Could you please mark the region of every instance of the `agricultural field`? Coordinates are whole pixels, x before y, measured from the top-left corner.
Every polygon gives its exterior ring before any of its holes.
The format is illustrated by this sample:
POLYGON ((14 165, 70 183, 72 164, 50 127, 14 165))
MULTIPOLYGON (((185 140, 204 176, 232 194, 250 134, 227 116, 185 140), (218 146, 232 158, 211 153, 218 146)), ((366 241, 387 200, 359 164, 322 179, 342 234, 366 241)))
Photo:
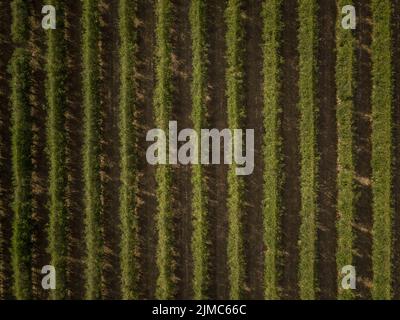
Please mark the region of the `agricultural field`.
POLYGON ((239 300, 400 299, 400 0, 50 0, 46 2, 35 0, 0 0, 0 300, 75 300, 206 299, 239 300), (52 287, 52 273, 57 283, 52 287))

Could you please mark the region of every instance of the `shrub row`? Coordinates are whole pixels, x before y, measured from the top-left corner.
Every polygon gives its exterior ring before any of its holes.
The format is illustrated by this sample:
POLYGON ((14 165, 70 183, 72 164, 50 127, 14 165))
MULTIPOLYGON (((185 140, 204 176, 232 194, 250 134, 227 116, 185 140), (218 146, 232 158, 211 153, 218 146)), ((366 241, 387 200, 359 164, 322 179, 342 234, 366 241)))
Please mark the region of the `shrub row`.
POLYGON ((264 61, 263 66, 264 84, 263 88, 264 98, 263 121, 265 133, 264 138, 264 199, 263 206, 264 228, 265 260, 264 275, 264 284, 265 288, 264 295, 265 299, 279 299, 278 281, 279 277, 279 252, 281 201, 281 183, 282 179, 281 160, 281 147, 282 139, 280 134, 281 118, 280 92, 281 86, 280 70, 281 60, 279 51, 281 40, 281 0, 264 1, 262 17, 264 22, 263 35, 263 55, 264 61))
POLYGON ((135 145, 136 140, 135 123, 135 65, 136 43, 135 19, 136 13, 136 1, 124 0, 119 0, 119 23, 120 45, 120 68, 121 72, 120 77, 120 105, 119 109, 120 119, 119 125, 120 135, 120 166, 121 170, 120 205, 121 233, 121 249, 120 256, 122 277, 122 295, 124 299, 138 299, 138 250, 139 246, 138 231, 138 217, 135 209, 136 205, 137 187, 137 175, 135 145))
POLYGON ((65 86, 66 64, 59 61, 65 61, 66 55, 64 34, 65 30, 64 25, 64 6, 63 1, 52 1, 57 10, 57 29, 53 30, 48 30, 47 47, 47 76, 46 91, 48 108, 47 131, 47 147, 50 167, 49 172, 49 189, 50 199, 49 210, 50 214, 49 221, 49 251, 51 258, 51 263, 55 268, 57 272, 57 289, 51 292, 54 299, 63 299, 67 298, 67 224, 66 189, 67 176, 66 169, 66 141, 65 120, 66 98, 65 86))
POLYGON ((393 155, 392 146, 392 96, 393 90, 391 44, 391 24, 392 2, 388 0, 372 0, 373 29, 372 40, 372 139, 372 182, 373 204, 373 251, 372 255, 373 267, 373 282, 372 295, 374 299, 391 299, 391 262, 392 254, 391 250, 392 238, 392 159, 393 155))
MULTIPOLYGON (((157 281, 156 296, 159 299, 173 299, 175 292, 175 264, 173 244, 173 214, 171 200, 172 186, 170 165, 158 165, 156 174, 158 207, 157 226, 158 233, 157 256, 157 263, 159 274, 157 281)), ((155 120, 157 128, 164 130, 167 134, 172 107, 172 78, 171 61, 172 51, 170 35, 171 33, 171 27, 172 5, 170 0, 156 0, 156 84, 154 96, 155 120)))
MULTIPOLYGON (((226 37, 227 55, 226 53, 227 63, 226 77, 227 85, 227 97, 228 125, 230 129, 236 129, 241 128, 241 124, 244 112, 243 103, 243 37, 244 37, 242 15, 242 2, 239 0, 228 0, 225 14, 227 29, 226 37)), ((236 300, 242 297, 244 286, 245 266, 243 252, 242 218, 243 202, 244 182, 242 178, 236 175, 236 164, 230 166, 228 173, 228 194, 227 203, 229 219, 228 242, 228 264, 230 287, 230 298, 236 300)))
POLYGON ((29 37, 29 23, 28 4, 23 0, 13 0, 11 4, 12 8, 12 39, 15 47, 11 62, 11 86, 12 124, 12 155, 14 195, 13 208, 14 215, 11 254, 12 252, 13 282, 14 295, 18 299, 32 299, 32 279, 31 275, 32 259, 32 210, 31 187, 32 164, 31 161, 32 133, 31 129, 32 125, 31 112, 29 101, 29 93, 31 73, 30 70, 30 53, 27 48, 29 37))
MULTIPOLYGON (((342 16, 340 13, 337 18, 336 27, 336 48, 337 54, 335 75, 336 83, 336 98, 337 108, 336 113, 338 141, 337 149, 338 155, 338 170, 337 183, 338 187, 337 210, 338 214, 337 227, 337 245, 336 260, 338 276, 338 299, 349 299, 353 297, 352 290, 343 290, 341 283, 342 279, 341 269, 347 265, 353 265, 353 234, 352 230, 353 226, 355 205, 355 194, 354 181, 355 175, 354 152, 354 134, 353 130, 354 112, 354 93, 355 83, 354 79, 355 57, 355 40, 352 30, 347 30, 342 27, 342 16)), ((338 12, 341 13, 342 8, 347 5, 352 5, 352 1, 340 0, 337 3, 338 12)))
MULTIPOLYGON (((194 165, 192 171, 192 182, 193 194, 192 198, 193 224, 192 249, 194 270, 193 274, 194 299, 205 299, 207 295, 209 276, 209 240, 208 233, 207 188, 202 165, 194 165)), ((199 135, 206 121, 206 105, 207 83, 206 77, 207 67, 207 52, 206 31, 205 0, 191 0, 190 17, 192 41, 193 61, 192 102, 192 119, 194 124, 194 128, 199 135)), ((198 147, 200 151, 200 140, 198 147)))
POLYGON ((100 104, 99 81, 100 76, 99 59, 99 16, 98 1, 94 0, 83 0, 83 41, 82 45, 83 59, 83 97, 84 119, 84 145, 83 149, 85 202, 85 237, 87 254, 85 262, 86 264, 86 299, 101 299, 102 267, 103 248, 101 216, 102 213, 101 196, 100 161, 100 139, 101 121, 100 104))
POLYGON ((315 299, 315 261, 316 257, 315 252, 317 205, 317 176, 318 160, 316 146, 316 132, 317 115, 318 109, 316 103, 315 89, 316 75, 316 57, 317 31, 316 15, 317 5, 316 0, 304 0, 299 2, 299 18, 300 24, 298 37, 299 41, 299 87, 300 99, 299 106, 301 115, 300 124, 301 179, 301 205, 300 248, 300 255, 299 278, 300 297, 303 299, 315 299))

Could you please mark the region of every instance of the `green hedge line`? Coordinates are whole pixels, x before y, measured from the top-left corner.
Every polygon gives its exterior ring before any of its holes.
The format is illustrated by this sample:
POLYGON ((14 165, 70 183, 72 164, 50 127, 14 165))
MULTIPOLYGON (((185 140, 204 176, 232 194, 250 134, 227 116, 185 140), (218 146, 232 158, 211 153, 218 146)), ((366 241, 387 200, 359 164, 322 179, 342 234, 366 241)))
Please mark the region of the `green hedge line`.
POLYGON ((280 92, 281 86, 280 70, 281 60, 280 54, 281 34, 281 0, 264 1, 262 15, 264 24, 263 31, 263 56, 264 60, 263 67, 264 82, 263 91, 264 95, 263 122, 265 131, 263 152, 264 160, 264 199, 263 206, 264 228, 265 260, 264 273, 264 295, 265 299, 279 299, 279 259, 280 253, 279 249, 280 233, 281 197, 282 178, 281 157, 281 147, 282 139, 280 134, 281 118, 280 92))
POLYGON ((11 250, 14 281, 13 284, 14 294, 17 299, 32 299, 32 278, 31 274, 32 260, 32 242, 31 238, 32 230, 32 214, 31 181, 32 168, 31 157, 32 134, 31 129, 32 125, 31 112, 29 101, 29 93, 31 73, 30 70, 30 53, 27 48, 29 37, 29 15, 26 1, 22 0, 13 0, 11 4, 13 21, 12 26, 12 39, 15 47, 11 62, 11 81, 12 129, 12 155, 14 195, 13 208, 14 215, 13 224, 12 246, 11 250))
MULTIPOLYGON (((207 190, 203 169, 201 164, 193 166, 192 173, 192 180, 193 196, 192 200, 193 220, 192 252, 193 256, 193 287, 195 299, 203 299, 207 298, 207 294, 209 278, 209 249, 208 218, 207 203, 208 205, 207 190)), ((199 135, 206 121, 206 106, 207 84, 206 76, 207 70, 207 53, 206 30, 206 15, 205 10, 206 2, 203 0, 191 0, 190 17, 193 54, 192 108, 192 119, 194 124, 194 128, 199 135)), ((200 140, 198 147, 200 151, 200 140)))
POLYGON ((98 41, 99 43, 99 16, 98 1, 94 0, 83 0, 83 17, 82 21, 83 27, 83 97, 84 119, 84 147, 83 151, 84 171, 85 203, 85 235, 87 255, 85 260, 86 266, 86 299, 100 299, 102 296, 101 292, 102 276, 102 266, 103 246, 101 216, 102 212, 101 197, 100 160, 100 124, 101 120, 99 84, 100 74, 98 41))
POLYGON ((336 25, 336 51, 337 53, 335 77, 336 75, 336 98, 337 108, 336 113, 338 141, 338 159, 338 172, 337 183, 338 187, 337 210, 338 214, 337 229, 337 245, 336 260, 338 276, 338 299, 349 299, 353 298, 353 290, 343 290, 341 283, 343 276, 341 273, 342 268, 347 265, 353 265, 353 240, 354 236, 352 231, 354 218, 355 203, 356 199, 354 182, 355 174, 354 151, 354 134, 353 130, 354 112, 355 83, 354 79, 355 65, 355 38, 351 29, 347 30, 342 27, 342 20, 343 16, 341 13, 342 8, 347 5, 353 5, 352 1, 344 0, 337 0, 338 13, 336 25))
POLYGON ((391 250, 392 238, 392 198, 391 194, 392 188, 392 159, 393 155, 392 144, 392 96, 393 90, 392 67, 391 22, 392 4, 391 0, 372 0, 373 29, 372 40, 372 152, 372 183, 374 224, 373 229, 373 251, 372 255, 373 265, 373 282, 372 295, 374 299, 390 299, 392 294, 391 289, 391 262, 392 254, 391 250))
POLYGON ((138 219, 136 211, 137 181, 137 166, 136 168, 137 157, 135 150, 136 133, 135 130, 135 65, 136 43, 135 18, 136 14, 136 1, 126 0, 119 0, 119 23, 120 45, 120 68, 121 72, 120 77, 120 120, 119 125, 121 146, 120 151, 121 184, 120 191, 121 246, 120 256, 122 277, 122 295, 124 299, 139 299, 138 284, 139 277, 138 260, 138 250, 139 246, 138 231, 138 219))
POLYGON ((298 37, 299 39, 299 82, 300 100, 299 104, 301 116, 300 125, 301 178, 301 205, 300 248, 300 255, 299 278, 300 295, 301 299, 315 299, 315 264, 316 256, 315 251, 316 229, 317 207, 317 177, 318 159, 316 147, 317 121, 317 116, 318 110, 316 102, 315 90, 316 74, 316 66, 317 24, 316 18, 317 4, 315 0, 303 0, 299 2, 299 17, 300 25, 298 37))
MULTIPOLYGON (((228 125, 230 129, 236 129, 241 128, 241 124, 244 113, 243 102, 243 40, 244 34, 243 30, 242 11, 241 7, 242 3, 240 0, 228 0, 225 15, 227 27, 226 41, 227 51, 227 68, 226 72, 227 92, 228 125)), ((243 253, 242 219, 243 203, 243 193, 244 189, 243 178, 236 175, 236 167, 233 163, 228 170, 228 195, 227 204, 229 217, 228 246, 228 264, 230 287, 230 298, 235 300, 241 298, 244 289, 245 265, 243 253)))
MULTIPOLYGON (((156 297, 159 299, 173 299, 175 292, 175 268, 173 231, 173 214, 171 200, 172 186, 170 165, 158 165, 156 174, 158 207, 157 226, 158 233, 157 256, 157 264, 159 271, 159 275, 157 280, 156 297)), ((167 133, 172 109, 172 82, 171 59, 172 55, 171 40, 171 33, 172 5, 170 0, 156 0, 156 7, 156 84, 154 96, 155 120, 157 128, 162 129, 167 133)))
POLYGON ((50 199, 49 208, 50 212, 48 237, 49 241, 49 251, 51 258, 51 263, 55 268, 57 272, 57 285, 55 290, 51 293, 54 299, 63 299, 67 298, 67 253, 68 248, 67 239, 67 222, 66 191, 67 176, 66 167, 66 138, 65 121, 66 99, 65 85, 66 77, 66 64, 59 61, 66 61, 66 48, 64 36, 65 29, 64 24, 64 5, 63 1, 53 1, 52 4, 56 7, 57 13, 57 29, 45 31, 48 33, 47 44, 47 76, 46 91, 48 108, 47 131, 47 147, 50 167, 49 176, 49 189, 50 199))

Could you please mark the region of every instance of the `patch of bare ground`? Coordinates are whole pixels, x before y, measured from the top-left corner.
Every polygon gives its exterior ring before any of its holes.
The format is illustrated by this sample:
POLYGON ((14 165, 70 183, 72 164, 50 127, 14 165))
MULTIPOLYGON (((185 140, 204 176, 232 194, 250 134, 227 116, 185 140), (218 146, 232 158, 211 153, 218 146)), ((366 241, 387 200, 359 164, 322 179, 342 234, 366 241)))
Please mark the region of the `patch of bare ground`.
POLYGON ((8 299, 12 299, 11 280, 12 275, 11 258, 9 249, 11 246, 11 231, 12 213, 11 204, 13 191, 12 186, 11 145, 10 133, 11 123, 10 96, 11 89, 9 85, 10 81, 10 76, 7 70, 12 53, 12 49, 10 29, 11 21, 11 9, 8 1, 0 1, 0 49, 1 53, 0 58, 0 300, 8 299))
POLYGON ((297 17, 297 0, 287 0, 283 2, 283 34, 282 53, 283 57, 282 72, 282 130, 283 144, 282 148, 283 156, 283 169, 284 177, 282 197, 283 210, 281 223, 282 227, 282 263, 281 294, 283 299, 299 299, 298 276, 299 253, 298 242, 299 235, 301 199, 300 192, 300 161, 299 138, 299 111, 297 105, 299 100, 298 87, 298 81, 299 77, 298 70, 299 58, 297 49, 298 45, 297 32, 299 25, 297 17))
POLYGON ((245 298, 252 299, 263 299, 264 292, 263 283, 263 261, 264 257, 263 234, 263 216, 262 211, 263 189, 263 155, 262 151, 263 137, 264 132, 263 127, 263 96, 262 89, 263 79, 262 70, 263 66, 262 39, 262 33, 263 23, 261 15, 262 9, 262 1, 250 0, 245 2, 244 11, 246 16, 245 25, 245 42, 246 52, 244 61, 245 75, 245 99, 246 117, 244 125, 244 129, 254 129, 254 170, 252 174, 245 177, 245 195, 246 203, 244 219, 244 244, 245 252, 247 288, 246 287, 245 298))
POLYGON ((394 103, 393 112, 394 133, 393 137, 395 160, 394 158, 393 171, 394 176, 393 179, 394 214, 394 232, 393 267, 393 298, 399 300, 400 298, 400 61, 398 58, 400 55, 400 0, 393 0, 393 16, 392 21, 393 25, 392 29, 393 39, 393 55, 392 53, 394 69, 394 103))
POLYGON ((67 172, 68 176, 67 189, 68 226, 69 230, 68 235, 69 246, 68 251, 68 279, 69 297, 72 299, 83 299, 84 293, 84 239, 83 235, 84 225, 83 185, 82 158, 83 134, 83 116, 81 88, 81 25, 80 21, 81 17, 81 3, 76 1, 67 1, 65 13, 67 62, 67 79, 66 83, 67 97, 66 124, 65 122, 67 134, 67 172))
POLYGON ((320 299, 335 299, 337 290, 336 245, 336 228, 337 174, 337 145, 336 112, 335 73, 335 50, 336 6, 335 1, 319 0, 318 26, 319 32, 318 59, 317 96, 319 105, 318 138, 318 150, 320 158, 319 165, 319 177, 318 204, 319 208, 318 217, 317 246, 317 278, 320 299))
MULTIPOLYGON (((191 120, 192 100, 191 102, 191 77, 192 61, 191 57, 192 53, 191 48, 191 29, 189 17, 190 1, 182 0, 173 0, 172 2, 174 9, 174 28, 172 46, 173 44, 173 84, 174 88, 173 101, 173 120, 178 121, 178 130, 189 128, 193 128, 193 124, 191 120)), ((191 167, 186 165, 178 165, 173 167, 173 183, 174 203, 173 207, 175 218, 175 233, 177 260, 177 274, 178 282, 177 299, 189 299, 193 296, 192 289, 192 275, 191 238, 192 232, 191 199, 192 192, 191 181, 191 167)))
POLYGON ((119 171, 119 160, 120 156, 119 151, 119 45, 118 22, 118 0, 100 1, 101 33, 100 51, 101 79, 102 143, 101 175, 103 194, 102 198, 103 204, 103 226, 104 248, 103 273, 103 295, 104 299, 117 299, 121 297, 120 288, 120 267, 119 258, 121 233, 119 228, 120 224, 119 213, 119 171))
POLYGON ((138 32, 137 85, 138 89, 137 114, 138 150, 139 200, 137 210, 139 219, 140 254, 140 268, 141 272, 140 287, 141 298, 146 299, 153 299, 155 296, 156 282, 158 273, 156 262, 156 246, 157 242, 156 221, 155 219, 157 210, 155 167, 148 164, 145 156, 147 147, 146 138, 146 134, 148 130, 155 128, 153 109, 153 91, 155 82, 154 69, 155 24, 154 7, 154 0, 139 0, 137 9, 138 15, 138 32))
POLYGON ((31 53, 31 79, 30 102, 32 110, 32 130, 33 134, 32 149, 32 162, 33 166, 32 179, 32 216, 33 220, 32 249, 32 275, 33 297, 36 299, 48 299, 48 291, 43 290, 41 283, 42 277, 41 272, 42 266, 50 264, 50 258, 47 252, 48 245, 47 238, 47 229, 49 213, 48 208, 48 165, 46 149, 46 125, 47 114, 45 88, 45 82, 46 76, 45 69, 46 35, 41 26, 42 17, 41 13, 43 2, 38 0, 29 1, 30 31, 29 49, 31 53))
POLYGON ((371 92, 372 88, 371 73, 371 36, 372 32, 371 9, 368 1, 360 0, 356 0, 355 3, 357 9, 358 19, 356 34, 357 41, 356 56, 357 73, 356 78, 357 85, 355 103, 355 143, 356 175, 358 196, 355 214, 355 224, 354 228, 355 236, 355 263, 358 278, 357 289, 360 298, 365 299, 371 298, 370 290, 372 281, 372 260, 371 256, 372 250, 372 225, 373 221, 371 179, 372 172, 371 165, 371 151, 372 147, 370 138, 372 129, 371 104, 371 92))
MULTIPOLYGON (((227 166, 222 165, 215 165, 210 168, 208 183, 210 187, 209 192, 209 212, 210 238, 210 263, 211 267, 210 284, 210 293, 209 297, 212 299, 227 299, 229 296, 229 291, 227 257, 227 238, 228 226, 226 201, 227 197, 227 166)), ((226 65, 225 54, 225 37, 226 27, 224 21, 224 12, 226 5, 226 0, 211 0, 207 2, 207 30, 209 45, 209 69, 208 73, 209 85, 208 123, 210 128, 216 128, 220 130, 227 128, 227 124, 225 72, 226 65)))

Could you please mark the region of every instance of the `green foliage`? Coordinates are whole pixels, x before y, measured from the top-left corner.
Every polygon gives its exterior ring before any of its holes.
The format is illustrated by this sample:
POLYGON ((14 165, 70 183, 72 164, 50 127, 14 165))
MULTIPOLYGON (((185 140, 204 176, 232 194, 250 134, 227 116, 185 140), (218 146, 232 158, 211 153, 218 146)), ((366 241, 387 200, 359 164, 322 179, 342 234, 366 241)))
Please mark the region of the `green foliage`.
POLYGON ((264 21, 263 36, 263 53, 264 61, 263 65, 264 85, 263 89, 264 97, 263 121, 265 133, 264 138, 264 147, 263 151, 264 159, 264 200, 263 205, 264 227, 265 262, 264 273, 265 299, 279 299, 278 281, 279 277, 279 245, 280 237, 281 191, 282 172, 281 163, 281 143, 280 128, 281 124, 280 117, 281 112, 280 99, 280 91, 281 87, 280 74, 280 67, 281 61, 279 53, 281 38, 281 0, 264 1, 262 16, 264 21))
POLYGON ((47 132, 47 147, 50 166, 49 177, 50 211, 48 240, 49 238, 49 250, 51 258, 51 263, 55 268, 57 272, 57 289, 52 291, 52 297, 57 300, 67 298, 67 254, 68 250, 67 235, 66 180, 67 182, 66 164, 66 142, 65 119, 66 100, 65 83, 66 67, 65 63, 59 63, 66 60, 66 55, 64 34, 65 30, 64 23, 64 3, 61 1, 53 1, 52 3, 57 9, 57 19, 58 17, 57 29, 47 31, 48 35, 47 46, 48 46, 47 57, 47 78, 46 91, 48 107, 47 132))
MULTIPOLYGON (((346 290, 342 289, 341 282, 343 276, 340 271, 344 266, 353 264, 353 237, 352 227, 354 219, 355 201, 355 194, 354 181, 355 175, 354 152, 354 134, 353 130, 354 108, 354 91, 355 83, 354 79, 355 45, 355 40, 352 30, 346 30, 342 27, 341 23, 343 15, 339 14, 337 18, 336 27, 336 46, 337 50, 336 73, 336 89, 337 109, 336 114, 337 122, 338 144, 338 175, 337 179, 338 189, 337 210, 338 214, 337 229, 337 245, 336 262, 338 270, 338 299, 349 299, 353 298, 352 290, 346 290)), ((346 5, 351 5, 353 1, 343 0, 337 2, 338 13, 346 5)))
MULTIPOLYGON (((171 201, 172 185, 171 178, 171 168, 167 165, 159 165, 156 172, 157 190, 158 208, 157 227, 158 233, 157 256, 157 264, 159 271, 159 275, 157 280, 156 297, 159 299, 173 299, 175 292, 175 280, 174 275, 175 267, 173 242, 173 215, 171 201)), ((154 96, 155 120, 157 128, 164 130, 167 134, 172 106, 172 81, 171 60, 172 52, 170 36, 171 32, 171 0, 156 0, 156 7, 156 84, 154 96)))
MULTIPOLYGON (((209 276, 209 251, 208 228, 207 217, 208 219, 207 202, 207 188, 204 175, 203 170, 201 165, 194 165, 192 170, 192 180, 193 196, 192 200, 193 220, 193 229, 192 246, 194 270, 193 281, 194 295, 195 299, 205 299, 207 295, 209 276)), ((191 4, 190 15, 193 55, 192 110, 192 119, 194 124, 194 128, 199 136, 202 128, 206 121, 206 105, 207 83, 206 79, 207 65, 206 21, 204 0, 192 0, 191 4)), ((201 142, 199 141, 198 149, 200 150, 200 146, 201 142)))
POLYGON ((135 19, 136 13, 136 1, 126 0, 119 0, 119 23, 120 45, 120 68, 121 72, 120 79, 120 92, 119 119, 120 141, 121 145, 120 150, 121 185, 120 190, 120 206, 121 232, 121 249, 120 256, 122 277, 122 294, 124 299, 138 299, 139 295, 138 290, 138 249, 139 245, 138 232, 138 218, 136 212, 137 180, 137 173, 135 147, 136 136, 134 123, 135 103, 135 65, 136 43, 135 19))
POLYGON ((13 224, 12 247, 11 249, 14 280, 14 294, 17 299, 32 299, 31 261, 32 257, 32 242, 31 238, 32 228, 31 178, 32 170, 31 155, 32 135, 31 128, 32 124, 29 100, 30 76, 30 54, 26 48, 28 41, 28 11, 26 1, 15 0, 11 3, 13 20, 12 33, 13 41, 16 46, 11 61, 11 74, 12 78, 11 82, 12 128, 12 154, 13 176, 14 196, 13 209, 14 215, 13 224))
POLYGON ((316 146, 316 128, 318 107, 317 109, 315 93, 316 63, 317 26, 316 19, 317 4, 315 0, 303 0, 299 2, 299 17, 300 25, 298 37, 299 39, 299 84, 300 100, 299 104, 301 116, 300 123, 300 142, 301 164, 301 216, 300 239, 299 243, 300 247, 300 256, 299 277, 300 297, 307 300, 315 298, 315 261, 316 257, 315 252, 316 228, 317 202, 317 176, 318 160, 316 146))
POLYGON ((12 18, 13 16, 11 30, 12 40, 15 44, 26 45, 29 37, 29 22, 28 24, 29 10, 26 1, 22 0, 14 0, 11 2, 12 18))
POLYGON ((85 235, 87 255, 86 258, 86 299, 100 299, 101 295, 103 243, 102 238, 101 215, 102 214, 101 195, 100 164, 100 123, 101 119, 100 108, 99 83, 99 50, 98 46, 99 38, 99 16, 98 1, 94 0, 83 0, 83 7, 83 91, 84 127, 84 148, 83 152, 84 172, 85 200, 85 235))
POLYGON ((391 195, 392 183, 392 159, 393 155, 392 144, 392 99, 393 87, 392 83, 391 28, 391 0, 372 0, 373 27, 372 42, 372 131, 372 183, 374 224, 373 225, 373 251, 372 255, 373 267, 373 282, 372 295, 374 299, 391 299, 391 262, 392 254, 391 250, 392 238, 392 199, 391 195))
MULTIPOLYGON (((244 111, 243 105, 243 63, 242 59, 243 51, 243 34, 241 0, 229 0, 227 6, 225 14, 227 27, 226 41, 227 49, 227 68, 226 72, 227 90, 228 124, 230 129, 240 129, 244 111)), ((228 250, 228 262, 230 286, 230 299, 241 299, 244 285, 244 264, 243 249, 242 226, 242 219, 243 203, 242 195, 244 190, 243 179, 235 174, 236 164, 230 166, 228 173, 228 196, 227 203, 229 215, 228 250)))

